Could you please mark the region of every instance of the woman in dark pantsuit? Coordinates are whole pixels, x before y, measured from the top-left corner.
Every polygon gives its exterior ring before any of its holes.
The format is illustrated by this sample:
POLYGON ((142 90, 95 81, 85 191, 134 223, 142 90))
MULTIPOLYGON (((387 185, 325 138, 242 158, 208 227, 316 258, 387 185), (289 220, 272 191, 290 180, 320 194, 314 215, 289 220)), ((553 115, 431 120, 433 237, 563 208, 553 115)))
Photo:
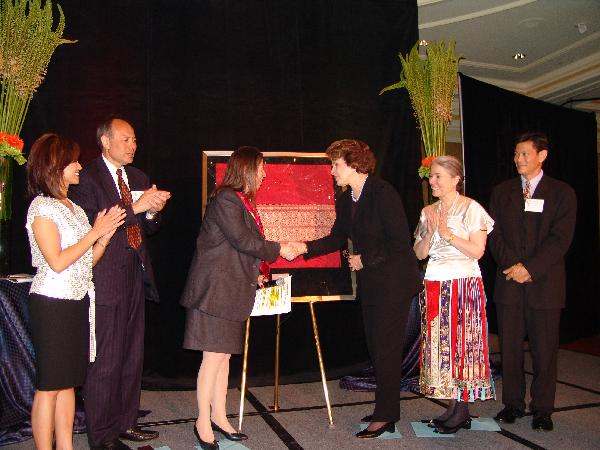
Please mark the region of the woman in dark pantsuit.
POLYGON ((390 184, 372 175, 376 161, 368 145, 360 141, 347 139, 333 142, 326 151, 332 162, 332 173, 338 186, 349 187, 337 200, 337 217, 329 235, 321 239, 297 245, 296 253, 305 253, 305 259, 327 253, 346 247, 348 237, 352 240, 354 254, 348 256, 350 268, 357 272, 358 292, 362 307, 367 345, 375 368, 377 383, 374 413, 362 419, 370 425, 356 436, 360 438, 374 438, 386 431, 393 431, 399 418, 401 370, 404 334, 411 298, 418 292, 420 283, 416 257, 412 249, 407 222, 402 202, 398 194, 390 184))
POLYGON ((254 203, 254 197, 265 176, 263 156, 256 147, 240 147, 230 157, 223 181, 214 192, 208 205, 197 240, 196 250, 188 276, 187 283, 180 303, 187 309, 184 348, 203 351, 203 359, 198 373, 197 392, 199 415, 194 427, 194 432, 202 449, 219 449, 212 430, 222 433, 229 440, 247 440, 246 434, 236 432, 226 417, 226 400, 230 355, 241 353, 244 324, 252 309, 257 285, 261 285, 270 274, 267 262, 275 260, 280 253, 287 256, 291 250, 289 245, 265 240, 262 224, 254 203))

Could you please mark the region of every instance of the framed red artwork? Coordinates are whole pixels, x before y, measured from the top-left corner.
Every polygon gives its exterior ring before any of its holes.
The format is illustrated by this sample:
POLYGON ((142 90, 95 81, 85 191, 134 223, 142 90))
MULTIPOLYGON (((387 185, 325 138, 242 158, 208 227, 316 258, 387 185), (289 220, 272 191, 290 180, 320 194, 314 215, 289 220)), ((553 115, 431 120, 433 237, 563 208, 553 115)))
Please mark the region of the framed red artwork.
MULTIPOLYGON (((264 152, 266 177, 256 195, 256 205, 265 229, 265 238, 275 241, 308 241, 328 235, 335 220, 335 197, 340 193, 330 173, 331 167, 330 161, 324 153, 279 152, 264 152)), ((279 257, 271 266, 273 273, 283 272, 292 274, 292 300, 296 302, 315 301, 351 300, 355 298, 354 280, 348 266, 340 251, 307 260, 300 257, 291 262, 279 257)), ((224 175, 228 158, 232 152, 223 150, 203 151, 202 213, 204 211, 210 194, 222 179, 224 175)))

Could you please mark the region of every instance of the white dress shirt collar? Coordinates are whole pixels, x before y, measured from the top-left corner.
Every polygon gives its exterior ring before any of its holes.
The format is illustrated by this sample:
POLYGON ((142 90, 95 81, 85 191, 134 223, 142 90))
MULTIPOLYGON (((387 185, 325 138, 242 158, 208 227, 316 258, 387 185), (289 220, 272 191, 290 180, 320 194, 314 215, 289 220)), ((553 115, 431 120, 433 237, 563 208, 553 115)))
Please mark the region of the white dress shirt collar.
POLYGON ((111 162, 102 154, 102 158, 108 169, 112 177, 118 192, 119 196, 121 196, 120 189, 119 190, 117 171, 119 168, 122 169, 122 176, 124 181, 128 188, 130 188, 128 181, 127 174, 124 167, 125 166, 117 167, 111 162))
MULTIPOLYGON (((543 170, 540 170, 540 173, 530 180, 529 179, 530 185, 530 198, 531 196, 532 198, 536 188, 540 181, 543 176, 543 170)), ((523 190, 525 188, 526 178, 523 176, 521 176, 521 180, 522 188, 523 190)))

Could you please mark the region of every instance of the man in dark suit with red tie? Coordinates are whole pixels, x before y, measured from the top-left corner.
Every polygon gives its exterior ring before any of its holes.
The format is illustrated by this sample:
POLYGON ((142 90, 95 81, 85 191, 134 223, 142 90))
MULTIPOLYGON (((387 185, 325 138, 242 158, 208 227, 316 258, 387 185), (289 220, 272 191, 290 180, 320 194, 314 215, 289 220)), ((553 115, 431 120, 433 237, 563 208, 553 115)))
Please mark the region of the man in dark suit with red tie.
POLYGON ((137 146, 134 130, 127 121, 113 116, 97 128, 97 138, 103 154, 87 165, 80 175, 80 184, 69 191, 69 197, 84 209, 91 223, 101 210, 120 204, 127 212, 125 224, 118 229, 105 250, 104 257, 93 269, 96 301, 95 321, 97 348, 96 361, 89 366, 83 391, 89 444, 92 449, 130 449, 119 438, 136 441, 158 438, 158 432, 139 429, 137 422, 140 399, 144 336, 144 299, 158 301, 145 235, 155 232, 159 226, 159 214, 170 197, 170 193, 157 189, 143 172, 131 166, 137 146))
POLYGON ((490 214, 495 221, 495 227, 490 236, 489 247, 498 266, 494 296, 497 312, 499 333, 501 342, 503 375, 502 398, 504 409, 497 414, 495 419, 510 424, 525 414, 525 382, 523 342, 527 334, 533 365, 533 378, 530 391, 531 396, 530 409, 533 415, 532 426, 534 430, 552 431, 553 427, 551 416, 554 406, 561 308, 565 307, 566 281, 564 257, 572 241, 576 219, 577 200, 573 189, 565 183, 545 175, 541 167, 548 155, 549 145, 547 137, 543 133, 531 132, 521 135, 517 140, 514 156, 514 161, 520 177, 503 182, 493 190, 490 203, 490 214))

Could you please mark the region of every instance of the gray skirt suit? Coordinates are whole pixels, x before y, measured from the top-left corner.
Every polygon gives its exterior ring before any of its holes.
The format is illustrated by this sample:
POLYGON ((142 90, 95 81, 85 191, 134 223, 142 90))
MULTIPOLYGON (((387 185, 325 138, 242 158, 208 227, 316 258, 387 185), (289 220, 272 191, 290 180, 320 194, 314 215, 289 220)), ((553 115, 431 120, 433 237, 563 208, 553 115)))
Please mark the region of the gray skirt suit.
POLYGON ((255 221, 235 192, 229 188, 224 188, 215 194, 208 204, 196 244, 196 249, 180 303, 187 311, 183 348, 233 354, 238 354, 242 352, 243 327, 252 310, 261 260, 272 262, 278 257, 280 249, 279 243, 266 240, 260 233, 255 221))

